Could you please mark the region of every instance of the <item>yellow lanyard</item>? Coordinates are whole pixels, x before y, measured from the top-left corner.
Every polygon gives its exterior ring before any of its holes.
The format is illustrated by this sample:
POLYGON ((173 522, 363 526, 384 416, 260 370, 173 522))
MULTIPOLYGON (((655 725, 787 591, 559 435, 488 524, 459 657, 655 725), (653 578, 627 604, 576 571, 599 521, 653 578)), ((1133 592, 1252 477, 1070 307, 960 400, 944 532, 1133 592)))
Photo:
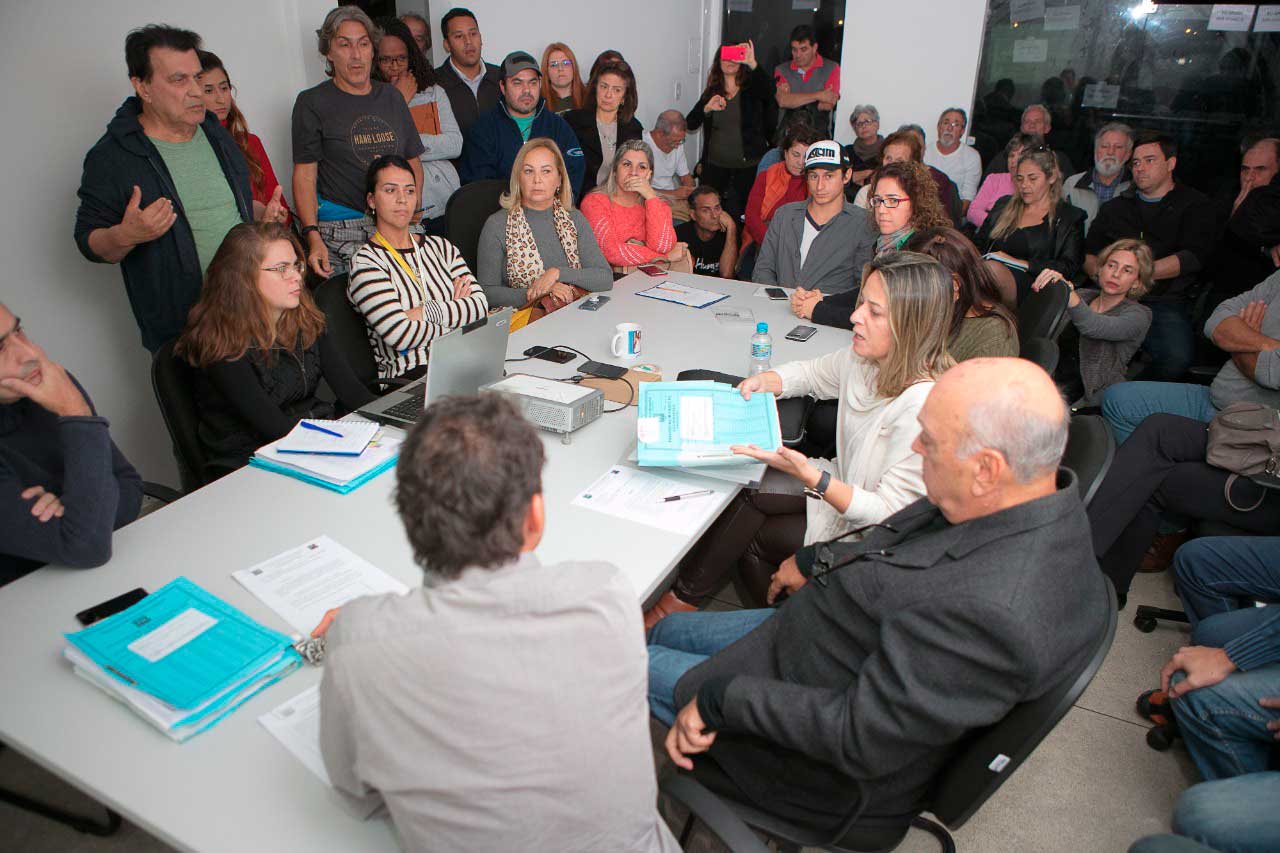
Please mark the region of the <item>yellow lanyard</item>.
POLYGON ((425 298, 425 286, 416 272, 410 266, 403 255, 400 251, 392 247, 388 240, 375 230, 374 241, 387 250, 408 276, 422 288, 425 298))

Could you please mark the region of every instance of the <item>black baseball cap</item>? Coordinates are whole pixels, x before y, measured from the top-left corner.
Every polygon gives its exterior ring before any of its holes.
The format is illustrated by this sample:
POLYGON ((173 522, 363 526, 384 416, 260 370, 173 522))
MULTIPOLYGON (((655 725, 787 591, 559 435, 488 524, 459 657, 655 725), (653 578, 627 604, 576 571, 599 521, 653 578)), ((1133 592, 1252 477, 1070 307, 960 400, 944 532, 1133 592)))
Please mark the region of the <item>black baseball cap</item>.
POLYGON ((525 70, 533 70, 541 77, 541 71, 538 63, 530 53, 522 51, 514 51, 506 56, 501 65, 503 80, 512 77, 525 70))

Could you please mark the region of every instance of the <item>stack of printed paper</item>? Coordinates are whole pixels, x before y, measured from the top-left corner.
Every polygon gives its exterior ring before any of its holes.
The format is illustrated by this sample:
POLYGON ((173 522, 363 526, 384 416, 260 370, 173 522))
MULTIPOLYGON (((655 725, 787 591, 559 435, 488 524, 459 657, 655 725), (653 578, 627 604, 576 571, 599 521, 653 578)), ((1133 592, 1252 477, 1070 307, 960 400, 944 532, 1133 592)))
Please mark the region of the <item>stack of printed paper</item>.
POLYGON ((756 464, 750 457, 732 453, 731 446, 753 444, 770 451, 783 446, 775 396, 768 393, 758 393, 745 400, 740 392, 729 384, 710 381, 644 383, 640 386, 637 423, 637 463, 642 466, 688 467, 734 464, 756 464))

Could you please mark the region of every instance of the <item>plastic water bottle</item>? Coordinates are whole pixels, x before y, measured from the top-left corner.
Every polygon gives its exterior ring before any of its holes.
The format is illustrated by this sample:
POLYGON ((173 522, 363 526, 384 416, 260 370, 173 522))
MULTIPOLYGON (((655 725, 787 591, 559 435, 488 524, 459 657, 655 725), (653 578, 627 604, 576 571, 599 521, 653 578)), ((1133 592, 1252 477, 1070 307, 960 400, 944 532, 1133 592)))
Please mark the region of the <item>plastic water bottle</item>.
POLYGON ((771 370, 772 339, 768 331, 768 324, 764 322, 759 322, 756 327, 756 331, 751 340, 751 350, 749 375, 753 376, 771 370))

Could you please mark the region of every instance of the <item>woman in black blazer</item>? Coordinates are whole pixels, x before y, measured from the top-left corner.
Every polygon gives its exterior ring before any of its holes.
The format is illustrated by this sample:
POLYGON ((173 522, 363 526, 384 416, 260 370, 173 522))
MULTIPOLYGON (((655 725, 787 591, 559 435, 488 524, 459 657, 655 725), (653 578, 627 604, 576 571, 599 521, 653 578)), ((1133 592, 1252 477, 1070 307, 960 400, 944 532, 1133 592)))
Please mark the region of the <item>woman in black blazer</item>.
POLYGON ((720 190, 724 210, 737 219, 742 214, 756 176, 757 165, 770 146, 769 135, 777 124, 774 81, 756 62, 753 43, 749 41, 744 44, 721 46, 719 59, 711 68, 706 89, 686 118, 688 130, 692 132, 706 126, 703 139, 700 182, 720 190), (722 58, 726 49, 742 49, 745 57, 740 61, 722 58))
POLYGON ((617 147, 623 142, 642 138, 643 127, 634 116, 638 101, 635 77, 629 64, 620 59, 599 64, 589 82, 583 107, 566 111, 563 116, 577 137, 584 155, 585 167, 584 177, 578 201, 597 186, 607 182, 617 147))
POLYGON ((1052 270, 1065 279, 1077 282, 1083 270, 1085 213, 1063 199, 1062 178, 1053 153, 1045 147, 1022 152, 1015 168, 1013 195, 1000 198, 992 208, 973 242, 988 259, 987 264, 997 282, 1004 303, 1013 309, 1031 291, 1032 285, 1045 270, 1052 270))

